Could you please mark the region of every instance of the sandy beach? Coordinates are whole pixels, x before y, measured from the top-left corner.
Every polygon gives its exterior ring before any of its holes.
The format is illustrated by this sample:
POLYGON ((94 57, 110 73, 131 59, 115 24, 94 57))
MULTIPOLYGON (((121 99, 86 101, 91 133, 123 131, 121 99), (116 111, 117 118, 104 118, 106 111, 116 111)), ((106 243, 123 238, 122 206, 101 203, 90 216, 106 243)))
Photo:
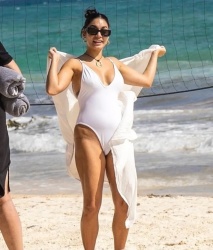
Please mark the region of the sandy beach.
MULTIPOLYGON (((213 226, 213 197, 174 196, 166 195, 159 196, 150 194, 146 196, 139 196, 137 204, 138 218, 135 224, 130 230, 128 239, 127 250, 165 250, 169 249, 180 250, 213 250, 213 238, 212 234, 213 226)), ((81 195, 76 194, 74 195, 13 195, 13 199, 16 206, 22 222, 24 239, 24 245, 26 250, 58 250, 69 249, 78 250, 83 249, 81 241, 79 223, 81 214, 82 200, 81 195)), ((96 248, 98 250, 113 250, 113 240, 111 230, 111 224, 113 212, 113 207, 110 195, 104 194, 99 220, 100 220, 100 228, 96 248)), ((0 236, 0 250, 7 250, 4 244, 3 240, 0 236)))

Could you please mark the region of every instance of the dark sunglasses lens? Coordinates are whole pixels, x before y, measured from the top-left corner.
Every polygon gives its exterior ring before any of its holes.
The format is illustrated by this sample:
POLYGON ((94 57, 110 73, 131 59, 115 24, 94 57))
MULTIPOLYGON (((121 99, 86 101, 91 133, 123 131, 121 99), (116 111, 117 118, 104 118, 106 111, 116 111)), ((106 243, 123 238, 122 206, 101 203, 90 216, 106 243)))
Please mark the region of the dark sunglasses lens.
POLYGON ((87 30, 88 34, 93 35, 97 35, 98 31, 98 29, 92 27, 88 27, 87 30))
POLYGON ((106 37, 109 36, 110 36, 111 32, 111 30, 104 29, 100 30, 97 29, 98 28, 88 27, 87 29, 87 33, 90 35, 97 35, 99 31, 100 31, 101 35, 106 37))
POLYGON ((109 36, 110 36, 111 32, 111 30, 107 30, 103 29, 102 31, 101 29, 101 35, 106 37, 109 36))

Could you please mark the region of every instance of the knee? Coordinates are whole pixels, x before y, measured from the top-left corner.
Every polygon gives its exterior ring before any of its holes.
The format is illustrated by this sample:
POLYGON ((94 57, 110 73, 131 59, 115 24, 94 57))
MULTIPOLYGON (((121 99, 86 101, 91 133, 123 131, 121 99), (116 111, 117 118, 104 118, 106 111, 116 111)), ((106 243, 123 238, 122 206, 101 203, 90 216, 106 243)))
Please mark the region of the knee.
POLYGON ((4 196, 0 196, 0 210, 4 204, 11 200, 11 197, 9 193, 5 193, 5 195, 4 196))
POLYGON ((100 205, 98 205, 94 203, 87 203, 84 205, 83 212, 84 216, 91 217, 98 215, 100 209, 100 205))
POLYGON ((121 213, 126 215, 128 210, 128 206, 126 202, 122 199, 120 199, 120 200, 115 202, 115 212, 121 213))
POLYGON ((3 217, 5 216, 5 212, 7 209, 7 203, 8 205, 11 200, 11 198, 9 194, 8 193, 4 195, 5 196, 0 197, 0 222, 2 218, 3 215, 3 217))

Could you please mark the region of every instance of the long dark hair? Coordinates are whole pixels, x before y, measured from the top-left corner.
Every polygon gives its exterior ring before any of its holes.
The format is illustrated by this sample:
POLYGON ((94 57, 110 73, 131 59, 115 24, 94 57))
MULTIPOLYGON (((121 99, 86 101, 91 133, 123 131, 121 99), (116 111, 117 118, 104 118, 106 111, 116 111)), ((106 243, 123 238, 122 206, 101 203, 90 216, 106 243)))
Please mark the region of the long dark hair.
POLYGON ((81 30, 81 37, 82 35, 82 31, 86 29, 88 26, 93 20, 93 19, 97 18, 101 18, 105 20, 107 23, 109 28, 110 26, 109 21, 106 15, 105 15, 101 13, 97 12, 95 8, 89 8, 85 11, 85 15, 84 15, 86 20, 85 21, 83 28, 81 30))

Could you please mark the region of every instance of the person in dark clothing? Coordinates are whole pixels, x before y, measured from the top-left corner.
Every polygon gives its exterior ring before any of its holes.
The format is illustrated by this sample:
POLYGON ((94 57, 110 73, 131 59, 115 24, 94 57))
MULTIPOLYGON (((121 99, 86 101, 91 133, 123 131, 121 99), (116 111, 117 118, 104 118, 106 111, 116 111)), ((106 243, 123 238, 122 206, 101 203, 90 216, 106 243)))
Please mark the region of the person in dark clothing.
MULTIPOLYGON (((10 155, 9 140, 7 128, 6 123, 6 116, 4 108, 0 97, 0 230, 2 234, 6 244, 9 250, 23 250, 23 244, 21 223, 18 214, 14 205, 10 194, 9 177, 10 155)), ((21 74, 21 72, 18 66, 10 54, 6 50, 0 41, 0 66, 6 67, 11 69, 21 74)))

